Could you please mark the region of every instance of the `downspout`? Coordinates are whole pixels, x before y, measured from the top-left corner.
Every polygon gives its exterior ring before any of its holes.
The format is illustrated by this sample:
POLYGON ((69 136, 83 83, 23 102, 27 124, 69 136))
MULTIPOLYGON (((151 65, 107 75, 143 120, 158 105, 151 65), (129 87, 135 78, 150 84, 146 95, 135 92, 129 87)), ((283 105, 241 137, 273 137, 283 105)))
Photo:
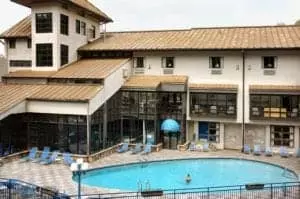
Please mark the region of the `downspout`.
POLYGON ((244 152, 245 136, 245 52, 244 50, 240 51, 242 52, 242 152, 244 152))

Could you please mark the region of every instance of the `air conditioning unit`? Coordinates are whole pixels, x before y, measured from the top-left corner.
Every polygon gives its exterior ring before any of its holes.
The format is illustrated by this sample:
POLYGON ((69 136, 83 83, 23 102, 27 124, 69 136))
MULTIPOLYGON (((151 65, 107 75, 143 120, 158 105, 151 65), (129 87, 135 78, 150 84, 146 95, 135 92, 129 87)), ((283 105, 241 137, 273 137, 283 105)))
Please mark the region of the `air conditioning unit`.
POLYGON ((129 76, 128 71, 128 70, 129 69, 125 68, 123 70, 123 78, 128 78, 128 74, 129 76))

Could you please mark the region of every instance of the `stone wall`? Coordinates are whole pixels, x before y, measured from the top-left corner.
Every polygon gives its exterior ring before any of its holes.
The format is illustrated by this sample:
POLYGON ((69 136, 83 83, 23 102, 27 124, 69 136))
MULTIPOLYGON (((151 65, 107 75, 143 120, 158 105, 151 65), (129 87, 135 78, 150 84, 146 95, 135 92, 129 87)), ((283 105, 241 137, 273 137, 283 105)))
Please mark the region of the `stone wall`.
POLYGON ((266 139, 265 126, 261 125, 255 125, 247 124, 245 128, 245 144, 251 145, 250 146, 252 149, 256 143, 257 144, 258 144, 262 146, 262 147, 266 146, 266 139))
POLYGON ((227 149, 238 149, 238 150, 242 149, 242 131, 241 124, 224 124, 224 148, 227 149))

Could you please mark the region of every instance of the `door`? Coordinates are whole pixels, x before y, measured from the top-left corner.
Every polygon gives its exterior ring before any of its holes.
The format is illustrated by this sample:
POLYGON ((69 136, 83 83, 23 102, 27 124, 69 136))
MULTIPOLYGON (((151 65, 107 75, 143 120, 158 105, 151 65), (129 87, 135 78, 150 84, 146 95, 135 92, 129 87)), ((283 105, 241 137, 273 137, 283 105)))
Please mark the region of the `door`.
POLYGON ((208 140, 208 122, 199 122, 199 133, 198 131, 199 135, 198 138, 200 139, 204 139, 208 140))

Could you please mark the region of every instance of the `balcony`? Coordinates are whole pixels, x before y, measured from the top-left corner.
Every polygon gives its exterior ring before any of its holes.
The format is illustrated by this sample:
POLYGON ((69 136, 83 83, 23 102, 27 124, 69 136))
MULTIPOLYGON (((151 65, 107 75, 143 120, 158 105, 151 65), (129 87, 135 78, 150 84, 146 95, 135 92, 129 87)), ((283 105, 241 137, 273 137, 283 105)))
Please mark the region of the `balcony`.
POLYGON ((277 120, 298 120, 300 117, 300 113, 298 108, 292 108, 290 111, 285 108, 280 108, 270 107, 272 108, 264 107, 251 107, 250 114, 250 119, 255 120, 270 120, 268 119, 277 120))
POLYGON ((193 117, 204 117, 202 116, 211 117, 224 117, 228 118, 228 117, 232 118, 236 118, 236 110, 235 106, 231 106, 215 105, 199 105, 195 104, 197 105, 191 105, 190 110, 190 116, 193 117))

